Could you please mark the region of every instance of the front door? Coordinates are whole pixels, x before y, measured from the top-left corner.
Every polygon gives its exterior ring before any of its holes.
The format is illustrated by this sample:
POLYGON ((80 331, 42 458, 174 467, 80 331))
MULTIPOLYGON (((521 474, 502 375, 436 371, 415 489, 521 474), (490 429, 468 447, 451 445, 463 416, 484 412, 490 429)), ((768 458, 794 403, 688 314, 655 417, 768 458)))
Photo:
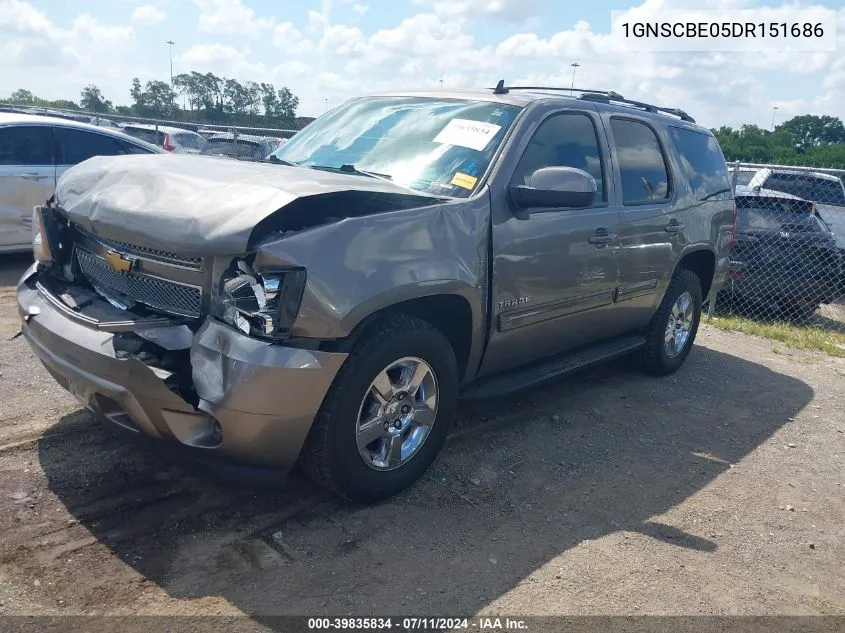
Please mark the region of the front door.
POLYGON ((51 128, 47 126, 22 125, 0 127, 0 252, 32 248, 32 215, 34 206, 45 203, 55 190, 56 181, 51 128))
POLYGON ((545 209, 525 215, 502 209, 494 203, 492 235, 492 319, 489 343, 480 373, 487 374, 556 354, 597 340, 612 330, 612 311, 618 275, 618 209, 609 203, 608 153, 597 112, 577 110, 556 110, 545 117, 529 138, 508 184, 525 184, 534 170, 549 166, 565 166, 583 169, 595 178, 598 189, 593 207, 577 209, 545 209))

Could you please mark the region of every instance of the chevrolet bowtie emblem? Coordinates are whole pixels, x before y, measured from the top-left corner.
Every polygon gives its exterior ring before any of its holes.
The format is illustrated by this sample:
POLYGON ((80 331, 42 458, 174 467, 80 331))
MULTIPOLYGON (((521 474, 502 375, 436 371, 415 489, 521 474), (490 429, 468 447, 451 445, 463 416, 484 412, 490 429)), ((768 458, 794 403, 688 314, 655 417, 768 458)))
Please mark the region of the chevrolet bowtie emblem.
POLYGON ((104 258, 111 268, 117 272, 126 273, 130 272, 133 270, 136 260, 112 249, 110 249, 105 253, 104 258))

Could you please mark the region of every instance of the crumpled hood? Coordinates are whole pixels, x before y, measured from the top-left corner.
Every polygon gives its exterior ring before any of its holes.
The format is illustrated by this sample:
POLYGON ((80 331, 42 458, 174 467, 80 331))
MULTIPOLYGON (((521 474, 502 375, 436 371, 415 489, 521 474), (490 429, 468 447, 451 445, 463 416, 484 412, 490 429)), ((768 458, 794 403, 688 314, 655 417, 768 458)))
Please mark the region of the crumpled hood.
MULTIPOLYGON (((91 158, 68 170, 58 181, 56 201, 70 220, 96 235, 143 246, 173 251, 185 255, 224 255, 246 253, 252 231, 258 223, 302 198, 347 192, 361 194, 362 201, 382 197, 402 201, 395 208, 411 206, 408 199, 417 200, 421 206, 437 199, 422 193, 417 193, 385 180, 296 167, 184 154, 161 155, 151 154, 91 158)), ((342 216, 345 211, 338 209, 336 215, 342 216)))

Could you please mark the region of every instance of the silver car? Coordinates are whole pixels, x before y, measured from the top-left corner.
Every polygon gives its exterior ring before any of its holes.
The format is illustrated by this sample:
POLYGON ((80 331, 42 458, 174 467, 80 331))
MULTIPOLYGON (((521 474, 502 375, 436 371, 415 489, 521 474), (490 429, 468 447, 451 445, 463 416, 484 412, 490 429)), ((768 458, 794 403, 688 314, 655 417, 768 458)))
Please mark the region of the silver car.
POLYGON ((71 166, 98 155, 138 154, 163 152, 155 146, 104 128, 59 118, 17 113, 0 113, 0 252, 30 251, 32 247, 31 219, 34 206, 42 203, 53 194, 58 177, 71 166))

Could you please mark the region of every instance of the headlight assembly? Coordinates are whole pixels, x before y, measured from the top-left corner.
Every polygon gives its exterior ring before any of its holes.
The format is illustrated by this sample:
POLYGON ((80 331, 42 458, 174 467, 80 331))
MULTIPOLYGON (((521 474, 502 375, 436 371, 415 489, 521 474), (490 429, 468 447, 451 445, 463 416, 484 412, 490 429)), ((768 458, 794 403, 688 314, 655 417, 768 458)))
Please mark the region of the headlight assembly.
POLYGON ((255 271, 243 260, 238 259, 224 272, 217 285, 213 311, 216 316, 249 336, 276 341, 287 337, 298 312, 305 285, 306 274, 304 269, 268 270, 255 271))

